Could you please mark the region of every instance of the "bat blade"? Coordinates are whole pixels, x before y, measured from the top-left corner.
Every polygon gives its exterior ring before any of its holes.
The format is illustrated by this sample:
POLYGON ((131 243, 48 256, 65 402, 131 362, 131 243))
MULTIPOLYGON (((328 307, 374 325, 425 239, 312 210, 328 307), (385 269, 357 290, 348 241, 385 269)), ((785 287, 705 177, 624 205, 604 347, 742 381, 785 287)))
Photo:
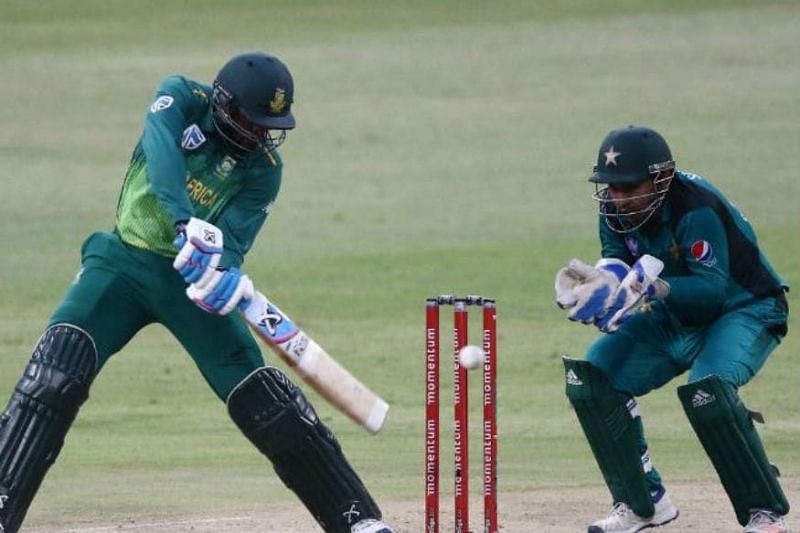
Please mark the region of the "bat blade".
POLYGON ((377 433, 382 427, 388 414, 389 405, 353 375, 304 332, 284 313, 261 293, 257 291, 243 312, 243 316, 255 334, 266 342, 274 352, 300 375, 302 379, 335 407, 373 434, 377 433))

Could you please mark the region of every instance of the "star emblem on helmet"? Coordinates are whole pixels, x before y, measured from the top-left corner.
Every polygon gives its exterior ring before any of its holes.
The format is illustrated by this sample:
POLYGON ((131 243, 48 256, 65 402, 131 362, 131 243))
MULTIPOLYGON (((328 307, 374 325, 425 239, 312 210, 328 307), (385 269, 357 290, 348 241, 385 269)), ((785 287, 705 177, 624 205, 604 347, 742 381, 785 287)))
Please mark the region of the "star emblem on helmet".
POLYGON ((622 154, 614 150, 614 146, 612 145, 607 152, 602 153, 606 157, 605 164, 607 166, 612 165, 617 166, 616 158, 622 154))
POLYGON ((270 111, 273 113, 281 113, 286 105, 285 96, 285 90, 282 88, 276 88, 275 93, 269 104, 270 111))

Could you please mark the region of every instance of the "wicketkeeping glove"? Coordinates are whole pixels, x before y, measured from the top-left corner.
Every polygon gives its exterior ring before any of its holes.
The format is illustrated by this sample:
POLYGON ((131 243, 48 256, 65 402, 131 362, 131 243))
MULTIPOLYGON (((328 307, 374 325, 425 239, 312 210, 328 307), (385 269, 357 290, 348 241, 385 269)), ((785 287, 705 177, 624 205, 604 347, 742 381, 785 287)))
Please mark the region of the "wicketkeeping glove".
POLYGON ((223 248, 223 235, 221 230, 208 222, 192 217, 187 224, 177 224, 177 238, 172 242, 179 251, 172 265, 181 275, 187 283, 192 283, 202 287, 209 282, 219 264, 223 248))
POLYGON ((623 322, 640 308, 647 299, 662 299, 668 295, 670 287, 668 283, 658 277, 665 264, 659 259, 649 255, 643 255, 633 266, 610 298, 611 302, 606 311, 595 320, 595 324, 602 332, 612 332, 617 330, 623 322))
POLYGON ((249 277, 236 268, 214 272, 209 282, 202 287, 192 284, 186 290, 187 296, 197 305, 206 311, 214 314, 227 315, 244 301, 252 299, 254 295, 254 286, 249 277))
POLYGON ((621 281, 626 275, 630 267, 621 260, 613 258, 602 258, 594 266, 590 266, 577 259, 570 260, 567 266, 559 270, 555 280, 556 302, 563 309, 570 309, 568 319, 588 324, 593 323, 597 316, 602 315, 610 304, 612 295, 621 281))

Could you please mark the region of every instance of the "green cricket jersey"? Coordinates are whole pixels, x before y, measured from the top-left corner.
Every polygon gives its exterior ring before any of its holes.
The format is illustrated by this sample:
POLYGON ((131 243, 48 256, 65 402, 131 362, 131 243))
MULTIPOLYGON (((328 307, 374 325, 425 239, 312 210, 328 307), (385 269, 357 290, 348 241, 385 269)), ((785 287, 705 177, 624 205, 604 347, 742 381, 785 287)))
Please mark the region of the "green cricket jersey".
POLYGON ((209 86, 175 75, 166 78, 160 86, 146 115, 143 133, 133 153, 124 181, 118 205, 115 229, 125 243, 168 257, 174 256, 175 223, 194 217, 205 220, 219 227, 224 233, 224 251, 220 266, 239 266, 265 221, 278 193, 281 180, 282 163, 277 153, 255 153, 243 157, 228 149, 212 123, 210 99, 212 90, 209 86))
POLYGON ((601 217, 600 230, 603 257, 616 257, 631 265, 640 255, 651 254, 666 263, 661 277, 670 284, 671 290, 665 301, 666 306, 685 325, 709 324, 720 315, 768 296, 777 296, 789 288, 775 271, 759 248, 754 230, 745 216, 716 188, 698 175, 677 171, 660 211, 647 225, 626 235, 612 232, 601 217))

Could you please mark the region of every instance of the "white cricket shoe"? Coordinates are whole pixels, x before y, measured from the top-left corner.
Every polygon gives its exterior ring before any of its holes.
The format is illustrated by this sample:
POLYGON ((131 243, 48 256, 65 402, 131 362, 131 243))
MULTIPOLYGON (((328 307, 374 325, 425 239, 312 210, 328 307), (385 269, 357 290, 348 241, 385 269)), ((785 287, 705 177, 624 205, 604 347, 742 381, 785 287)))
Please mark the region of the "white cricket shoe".
POLYGON ((393 533, 393 530, 389 526, 378 520, 372 519, 366 519, 360 521, 351 527, 351 533, 393 533))
POLYGON ((763 509, 755 509, 751 511, 750 519, 743 533, 789 533, 788 528, 783 517, 774 511, 763 509))
POLYGON ((607 517, 593 523, 588 529, 588 533, 634 533, 644 529, 660 526, 672 521, 678 517, 679 511, 670 501, 667 493, 663 492, 660 498, 654 502, 655 514, 650 517, 641 517, 635 514, 626 503, 619 502, 614 505, 607 517))

